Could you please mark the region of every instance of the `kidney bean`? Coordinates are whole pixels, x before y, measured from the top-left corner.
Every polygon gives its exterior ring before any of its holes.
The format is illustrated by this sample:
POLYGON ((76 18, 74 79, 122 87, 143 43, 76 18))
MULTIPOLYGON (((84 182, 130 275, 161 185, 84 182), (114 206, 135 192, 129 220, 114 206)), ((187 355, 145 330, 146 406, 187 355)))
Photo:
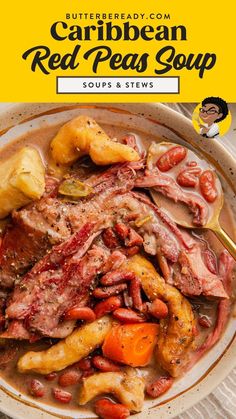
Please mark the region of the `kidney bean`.
POLYGON ((123 283, 115 285, 106 287, 99 287, 95 289, 94 290, 92 294, 95 298, 100 299, 107 298, 118 294, 126 289, 127 289, 127 284, 123 283))
POLYGON ((74 307, 67 311, 64 318, 67 320, 84 320, 90 322, 94 321, 96 318, 94 311, 91 308, 87 307, 74 307))
POLYGON ((141 323, 146 321, 146 317, 142 314, 139 314, 134 311, 130 309, 122 308, 117 308, 113 313, 113 317, 120 321, 120 322, 128 324, 135 323, 141 323))
POLYGON ((135 276, 135 274, 133 272, 121 270, 113 270, 113 271, 106 273, 100 280, 100 282, 101 284, 106 286, 115 285, 128 280, 128 281, 133 279, 135 276))
POLYGON ((161 300, 157 298, 154 300, 153 300, 148 309, 149 313, 154 317, 158 319, 163 319, 167 317, 168 313, 168 306, 161 300))
POLYGON ((172 377, 168 376, 162 376, 152 383, 147 386, 146 389, 146 393, 150 396, 154 398, 156 398, 163 394, 170 389, 173 384, 174 380, 172 377))
POLYGON ((142 304, 143 304, 141 294, 141 283, 140 279, 136 276, 130 282, 129 290, 130 294, 131 299, 132 297, 133 306, 135 309, 140 310, 141 310, 142 304))
POLYGON ((118 308, 121 307, 122 301, 120 297, 118 296, 112 296, 102 301, 95 305, 94 310, 95 313, 97 318, 99 318, 108 313, 112 312, 118 308))
POLYGON ((130 228, 129 233, 125 240, 125 245, 128 247, 138 246, 142 245, 143 241, 143 239, 134 229, 130 228))
POLYGON ((198 182, 198 178, 202 171, 201 168, 197 167, 191 167, 193 168, 188 168, 183 170, 178 174, 177 178, 177 182, 180 186, 187 187, 192 187, 194 188, 196 186, 198 182))
POLYGON ((206 201, 210 203, 213 203, 217 197, 217 192, 215 182, 215 177, 214 173, 210 170, 207 170, 203 172, 200 177, 199 182, 201 192, 206 201))
POLYGON ((82 359, 75 364, 73 365, 79 368, 80 370, 85 371, 89 370, 91 368, 92 364, 91 358, 84 358, 82 359))
POLYGON ((110 249, 115 248, 118 246, 118 241, 116 236, 112 228, 108 228, 103 232, 102 236, 104 244, 110 249))
POLYGON ((57 373, 55 372, 54 372, 47 374, 44 378, 48 381, 52 381, 56 379, 57 375, 57 373))
POLYGON ((97 400, 95 403, 95 411, 97 415, 103 419, 125 419, 129 417, 130 413, 127 407, 122 404, 114 403, 107 399, 103 398, 104 399, 97 400))
POLYGON ((98 356, 94 356, 92 360, 94 367, 102 371, 103 372, 115 372, 120 371, 120 367, 112 361, 102 356, 96 355, 98 356))
POLYGON ((54 398, 62 403, 69 403, 71 401, 72 397, 71 393, 64 390, 62 390, 58 388, 53 388, 52 391, 52 395, 53 393, 54 398))
POLYGON ((45 388, 43 384, 38 380, 36 379, 32 379, 30 382, 29 387, 29 391, 32 396, 37 397, 43 397, 45 394, 45 388))
POLYGON ((156 165, 160 171, 165 172, 169 170, 178 164, 186 157, 187 153, 187 149, 181 146, 176 146, 171 148, 162 155, 160 157, 157 161, 156 165))
POLYGON ((63 387, 68 387, 66 386, 74 385, 78 383, 82 375, 79 371, 70 369, 66 371, 61 374, 58 380, 59 385, 63 387))
POLYGON ((212 322, 208 317, 203 315, 199 315, 198 322, 200 326, 204 328, 208 328, 212 326, 212 322))
POLYGON ((123 223, 117 223, 114 227, 115 230, 119 237, 123 240, 124 240, 128 237, 129 233, 129 229, 130 230, 128 226, 127 226, 123 223))

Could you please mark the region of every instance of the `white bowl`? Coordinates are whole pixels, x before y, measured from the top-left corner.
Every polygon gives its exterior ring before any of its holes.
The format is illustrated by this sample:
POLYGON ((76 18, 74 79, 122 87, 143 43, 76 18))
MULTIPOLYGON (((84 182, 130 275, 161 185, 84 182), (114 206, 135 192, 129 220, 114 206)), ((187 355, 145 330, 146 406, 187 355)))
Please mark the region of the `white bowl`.
MULTIPOLYGON (((80 113, 85 113, 92 116, 100 123, 110 123, 127 128, 128 131, 138 130, 150 135, 150 139, 157 136, 183 144, 194 149, 211 163, 218 171, 228 200, 235 214, 236 209, 234 185, 236 185, 236 161, 217 140, 207 140, 196 133, 190 121, 180 114, 160 104, 68 104, 48 104, 23 103, 19 104, 7 104, 0 112, 0 147, 28 131, 47 125, 62 124, 80 113)), ((153 418, 165 419, 173 417, 181 413, 207 395, 221 382, 235 365, 236 353, 236 347, 235 332, 236 320, 231 318, 222 338, 208 353, 163 396, 155 400, 146 402, 143 411, 135 416, 136 419, 153 418)), ((55 417, 80 418, 90 418, 95 417, 94 413, 85 409, 72 410, 53 407, 33 399, 26 395, 22 395, 7 383, 0 379, 0 408, 3 412, 16 419, 28 418, 41 419, 47 419, 55 417)))

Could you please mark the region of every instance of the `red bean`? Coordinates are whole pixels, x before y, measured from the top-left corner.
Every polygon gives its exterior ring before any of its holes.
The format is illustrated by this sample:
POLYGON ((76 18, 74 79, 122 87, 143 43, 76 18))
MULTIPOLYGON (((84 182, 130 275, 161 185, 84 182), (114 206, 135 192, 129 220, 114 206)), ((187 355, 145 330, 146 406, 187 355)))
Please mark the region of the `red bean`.
POLYGON ((203 253, 204 259, 204 261, 209 271, 213 273, 213 274, 217 274, 218 273, 217 260, 216 255, 209 249, 205 249, 203 253))
POLYGON ((212 322, 211 321, 208 317, 203 315, 199 315, 198 322, 200 326, 204 328, 208 328, 212 326, 212 322))
POLYGON ((189 167, 196 167, 197 166, 197 162, 195 161, 189 161, 185 164, 189 167))
POLYGON ((124 240, 128 237, 129 233, 129 229, 130 230, 128 226, 127 226, 123 223, 117 223, 114 227, 115 230, 119 237, 123 240, 124 240))
POLYGON ((114 296, 107 298, 107 299, 100 302, 94 307, 94 311, 96 315, 97 318, 99 318, 106 314, 110 313, 117 309, 117 308, 121 307, 122 301, 120 297, 118 296, 114 296))
POLYGON ((116 309, 113 313, 113 317, 115 318, 121 322, 126 324, 137 323, 141 323, 146 321, 146 319, 144 315, 139 314, 134 311, 130 309, 122 308, 118 308, 120 309, 116 309))
POLYGON ((192 328, 192 332, 195 337, 199 335, 199 331, 195 323, 192 328))
POLYGON ((163 154, 160 157, 157 161, 156 165, 160 171, 165 172, 169 170, 178 164, 186 157, 187 153, 187 149, 181 146, 176 146, 171 148, 163 154))
POLYGON ((130 290, 130 295, 132 299, 134 309, 141 310, 143 302, 142 303, 141 292, 141 283, 140 279, 136 276, 130 282, 129 292, 130 290))
POLYGON ((210 170, 205 170, 201 175, 199 181, 200 189, 203 196, 207 202, 212 203, 216 200, 217 196, 217 191, 215 183, 215 177, 214 173, 210 170))
POLYGON ((167 317, 168 313, 168 306, 161 300, 157 298, 154 300, 153 300, 148 309, 149 313, 154 317, 158 319, 163 319, 167 317))
POLYGON ((103 276, 100 280, 101 284, 106 286, 115 285, 119 283, 121 283, 128 280, 132 280, 135 276, 134 272, 118 270, 114 270, 110 272, 109 272, 103 276))
POLYGON ((70 392, 65 391, 58 388, 53 388, 52 391, 52 395, 53 393, 54 398, 62 403, 66 404, 70 402, 72 398, 72 396, 70 392))
POLYGON ((103 372, 116 372, 120 371, 120 367, 112 361, 102 356, 96 355, 98 356, 94 356, 92 360, 94 367, 102 371, 103 372))
POLYGON ((52 381, 56 379, 57 375, 57 373, 55 372, 54 372, 47 374, 44 378, 48 381, 52 381))
POLYGON ((119 284, 111 286, 99 288, 99 287, 95 289, 94 290, 92 294, 95 298, 99 299, 108 298, 108 297, 116 295, 127 289, 127 284, 123 283, 119 284))
POLYGON ((79 368, 80 370, 85 371, 89 370, 90 369, 92 365, 91 358, 84 358, 82 359, 75 364, 73 365, 79 368))
POLYGON ((126 256, 132 256, 138 253, 139 253, 140 249, 140 247, 138 246, 132 246, 134 247, 130 247, 126 249, 125 248, 125 252, 126 256))
POLYGON ((37 397, 43 397, 45 394, 45 388, 43 384, 38 380, 36 379, 32 379, 29 386, 29 391, 32 396, 37 397))
POLYGON ((111 248, 116 248, 118 245, 118 241, 116 236, 112 228, 108 228, 103 232, 102 236, 104 243, 108 248, 113 249, 111 248))
POLYGON ((68 387, 66 386, 74 385, 78 383, 82 375, 79 371, 73 370, 69 370, 64 372, 60 375, 60 376, 58 380, 59 385, 63 387, 68 387))
POLYGON ((87 307, 76 307, 72 308, 66 312, 65 317, 66 320, 82 320, 90 322, 94 321, 96 318, 94 311, 91 308, 87 307))
POLYGON ((158 261, 160 269, 161 269, 163 276, 166 281, 168 281, 170 274, 171 273, 170 268, 167 261, 166 257, 158 253, 157 256, 158 261))
POLYGON ((122 404, 114 403, 109 400, 104 398, 104 399, 97 400, 95 403, 95 411, 97 415, 103 419, 126 419, 130 414, 128 408, 122 404))
POLYGON ((152 383, 147 386, 146 389, 146 393, 150 396, 154 398, 156 398, 163 394, 170 389, 173 384, 174 380, 172 377, 168 376, 162 376, 152 383))
POLYGON ((198 178, 201 173, 202 170, 198 167, 193 167, 182 170, 178 175, 177 178, 177 182, 180 186, 187 187, 193 187, 193 188, 197 185, 198 181, 198 178))

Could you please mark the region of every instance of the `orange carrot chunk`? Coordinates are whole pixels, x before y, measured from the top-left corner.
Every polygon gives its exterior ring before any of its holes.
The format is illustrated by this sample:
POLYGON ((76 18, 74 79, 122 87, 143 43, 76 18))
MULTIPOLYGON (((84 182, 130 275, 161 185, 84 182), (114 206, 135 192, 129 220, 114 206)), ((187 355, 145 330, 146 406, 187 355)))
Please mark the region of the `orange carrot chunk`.
POLYGON ((104 356, 118 362, 135 367, 147 365, 150 361, 157 340, 157 336, 159 328, 157 324, 151 323, 144 323, 140 324, 127 324, 115 326, 110 331, 105 340, 102 348, 104 356))

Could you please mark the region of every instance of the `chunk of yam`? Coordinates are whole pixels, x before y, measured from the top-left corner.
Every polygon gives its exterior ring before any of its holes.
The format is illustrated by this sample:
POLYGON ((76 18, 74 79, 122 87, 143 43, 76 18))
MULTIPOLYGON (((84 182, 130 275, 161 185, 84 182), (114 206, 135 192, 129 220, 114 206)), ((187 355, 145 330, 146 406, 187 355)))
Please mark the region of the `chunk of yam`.
POLYGON ((30 351, 23 355, 19 360, 17 365, 18 371, 22 373, 35 372, 41 374, 48 374, 55 371, 59 371, 89 355, 94 349, 102 344, 112 326, 112 321, 109 316, 105 316, 91 323, 86 324, 79 328, 74 330, 66 339, 62 340, 48 349, 43 351, 36 352, 30 351))
POLYGON ((81 406, 85 404, 95 397, 101 394, 112 394, 131 411, 136 412, 141 411, 144 400, 144 380, 140 377, 137 376, 135 369, 127 368, 127 370, 122 372, 114 372, 98 373, 84 379, 79 392, 78 402, 81 406))
POLYGON ((31 147, 23 147, 7 160, 0 163, 0 218, 6 217, 12 210, 17 209, 27 204, 32 200, 40 198, 44 192, 45 188, 45 169, 41 157, 37 150, 31 147))
POLYGON ((138 161, 140 158, 137 152, 132 148, 126 145, 113 141, 109 137, 97 123, 95 120, 87 116, 81 115, 67 123, 61 127, 51 143, 51 150, 52 156, 56 163, 67 165, 71 164, 84 155, 89 155, 94 162, 99 165, 105 165, 122 162, 131 161, 138 161))

